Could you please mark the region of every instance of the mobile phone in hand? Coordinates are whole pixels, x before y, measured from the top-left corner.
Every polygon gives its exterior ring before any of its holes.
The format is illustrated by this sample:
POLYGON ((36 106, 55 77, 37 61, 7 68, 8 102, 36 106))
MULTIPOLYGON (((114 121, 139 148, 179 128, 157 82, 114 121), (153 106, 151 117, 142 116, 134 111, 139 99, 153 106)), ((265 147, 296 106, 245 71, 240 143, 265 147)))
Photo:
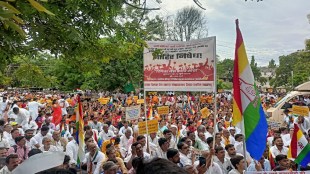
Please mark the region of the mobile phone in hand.
POLYGON ((201 166, 206 164, 206 158, 202 157, 199 157, 199 165, 201 166))

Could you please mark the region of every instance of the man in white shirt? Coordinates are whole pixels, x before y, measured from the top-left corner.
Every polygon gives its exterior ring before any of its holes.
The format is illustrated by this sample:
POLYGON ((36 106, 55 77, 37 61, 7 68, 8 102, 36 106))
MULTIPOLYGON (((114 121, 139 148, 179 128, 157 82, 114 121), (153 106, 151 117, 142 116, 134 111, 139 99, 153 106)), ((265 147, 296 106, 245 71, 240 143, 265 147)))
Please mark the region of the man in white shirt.
POLYGON ((84 163, 88 164, 87 165, 87 172, 89 173, 96 174, 100 174, 101 170, 102 163, 103 163, 106 157, 105 158, 105 154, 104 154, 100 151, 95 143, 90 143, 88 146, 88 151, 89 151, 85 156, 84 163))
POLYGON ((177 144, 176 143, 172 138, 172 131, 168 129, 167 129, 163 131, 164 138, 166 138, 169 142, 169 148, 177 148, 177 144))
POLYGON ((124 159, 125 165, 126 163, 126 167, 129 171, 132 167, 132 160, 136 157, 140 157, 145 159, 143 160, 147 160, 151 159, 150 153, 149 155, 147 152, 143 152, 143 148, 141 144, 142 143, 136 142, 132 144, 131 149, 131 154, 124 159))
POLYGON ((48 138, 52 139, 52 135, 49 133, 47 132, 49 132, 49 128, 47 126, 43 126, 41 129, 41 131, 35 135, 35 136, 30 139, 30 143, 32 148, 40 148, 42 145, 42 141, 44 137, 48 137, 48 138))
POLYGON ((56 151, 64 152, 65 150, 65 148, 67 144, 67 140, 64 138, 60 136, 60 132, 58 131, 54 131, 52 135, 51 145, 55 146, 56 147, 56 151))
POLYGON ((38 128, 38 127, 37 123, 33 120, 31 116, 30 116, 28 124, 28 129, 32 129, 35 130, 35 133, 36 131, 38 128))
POLYGON ((11 137, 11 132, 13 128, 12 127, 10 124, 6 124, 5 126, 4 124, 3 131, 3 138, 7 140, 9 140, 11 137))
MULTIPOLYGON (((73 139, 67 144, 66 149, 66 153, 69 157, 70 155, 70 165, 75 165, 77 164, 78 152, 79 147, 75 139, 76 139, 76 136, 74 136, 74 139, 73 139)), ((82 162, 85 159, 81 159, 82 162)))
POLYGON ((103 132, 102 130, 99 134, 100 139, 101 138, 103 142, 107 140, 109 140, 114 137, 115 137, 115 135, 110 129, 109 131, 109 126, 107 124, 103 124, 103 132))
POLYGON ((304 118, 304 116, 297 116, 299 117, 295 119, 295 123, 298 124, 299 127, 303 133, 307 133, 307 132, 310 128, 310 124, 309 120, 304 118))
POLYGON ((20 161, 17 154, 10 154, 6 159, 6 164, 0 171, 1 174, 11 174, 14 169, 20 164, 20 161))
POLYGON ((270 151, 273 158, 275 159, 277 155, 281 154, 286 155, 288 154, 288 148, 286 147, 284 147, 284 145, 283 141, 281 137, 275 137, 274 139, 274 143, 275 145, 270 148, 270 151))
POLYGON ((19 130, 17 129, 13 129, 11 132, 11 136, 9 140, 8 139, 10 146, 16 145, 15 138, 19 136, 20 136, 19 130))
POLYGON ((90 121, 88 125, 93 129, 95 129, 99 132, 103 131, 102 130, 102 123, 100 122, 98 122, 98 117, 96 116, 95 115, 92 119, 91 123, 90 121))
POLYGON ((8 101, 7 102, 7 97, 3 97, 3 99, 0 103, 0 119, 3 119, 3 115, 7 107, 8 101))
POLYGON ((158 138, 156 133, 151 133, 148 137, 149 144, 150 154, 155 154, 155 152, 158 147, 158 138))
POLYGON ((188 157, 188 154, 190 154, 190 150, 189 146, 185 143, 183 142, 181 142, 177 144, 178 148, 178 149, 180 153, 180 163, 182 166, 193 165, 194 165, 195 160, 196 158, 195 153, 191 153, 191 158, 188 157))
POLYGON ((246 168, 246 166, 245 162, 244 157, 238 155, 230 159, 232 166, 233 164, 234 169, 233 169, 227 174, 243 174, 246 168))
POLYGON ((46 105, 44 104, 39 104, 41 103, 37 102, 37 98, 34 98, 33 101, 32 101, 28 103, 28 107, 30 114, 33 119, 33 120, 37 120, 36 119, 38 116, 39 111, 39 107, 42 108, 46 105))
POLYGON ((16 107, 13 108, 13 112, 16 116, 17 115, 16 121, 24 130, 28 129, 28 124, 30 116, 30 112, 25 109, 16 107))
POLYGON ((228 174, 229 171, 232 170, 232 166, 230 160, 226 157, 225 156, 225 149, 221 146, 217 146, 216 148, 215 146, 215 151, 214 162, 215 162, 219 165, 221 169, 223 174, 228 174))
POLYGON ((127 125, 129 124, 128 121, 124 121, 123 123, 123 127, 121 127, 119 131, 119 135, 121 136, 125 134, 125 130, 129 129, 131 132, 132 135, 133 133, 133 129, 127 125))
POLYGON ((133 139, 132 135, 131 137, 132 133, 130 129, 126 129, 125 132, 125 134, 120 137, 120 150, 123 157, 126 157, 129 151, 128 151, 131 146, 131 144, 133 143, 133 139))

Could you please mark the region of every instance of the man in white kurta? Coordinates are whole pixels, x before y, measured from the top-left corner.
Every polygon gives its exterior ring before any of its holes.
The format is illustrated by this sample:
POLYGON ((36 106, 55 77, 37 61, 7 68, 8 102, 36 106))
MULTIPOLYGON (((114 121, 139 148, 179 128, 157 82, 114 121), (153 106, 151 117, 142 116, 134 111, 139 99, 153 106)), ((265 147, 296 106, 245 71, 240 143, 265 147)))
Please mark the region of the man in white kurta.
POLYGON ((38 116, 39 110, 39 108, 42 108, 46 105, 42 104, 41 105, 38 101, 37 103, 37 98, 35 98, 34 101, 29 102, 28 104, 28 108, 31 116, 34 121, 35 121, 38 116))

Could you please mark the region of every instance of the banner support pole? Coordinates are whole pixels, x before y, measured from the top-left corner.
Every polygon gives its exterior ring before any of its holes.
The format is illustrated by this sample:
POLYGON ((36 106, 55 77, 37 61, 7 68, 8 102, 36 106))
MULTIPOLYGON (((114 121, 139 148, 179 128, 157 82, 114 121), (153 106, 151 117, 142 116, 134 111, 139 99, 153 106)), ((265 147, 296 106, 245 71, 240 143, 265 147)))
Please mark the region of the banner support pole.
MULTIPOLYGON (((217 123, 216 125, 217 113, 217 97, 216 99, 217 95, 217 70, 216 63, 217 65, 216 56, 216 38, 215 36, 215 40, 214 51, 213 49, 214 55, 213 54, 214 60, 214 85, 213 89, 214 93, 214 117, 213 124, 214 122, 213 127, 213 142, 212 147, 214 150, 215 146, 215 130, 217 123)), ((212 164, 214 160, 214 156, 212 156, 211 159, 211 164, 212 164)))

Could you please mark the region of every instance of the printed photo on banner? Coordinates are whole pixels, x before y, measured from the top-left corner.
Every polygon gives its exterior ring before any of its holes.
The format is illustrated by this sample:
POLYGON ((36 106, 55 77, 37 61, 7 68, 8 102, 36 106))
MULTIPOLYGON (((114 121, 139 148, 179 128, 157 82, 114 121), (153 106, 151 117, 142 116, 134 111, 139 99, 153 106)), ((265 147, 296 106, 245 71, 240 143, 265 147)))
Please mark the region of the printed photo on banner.
POLYGON ((126 120, 128 121, 133 120, 137 120, 140 116, 141 110, 141 106, 139 105, 136 106, 128 107, 127 106, 125 111, 126 115, 126 120))
POLYGON ((212 92, 214 87, 215 55, 215 37, 208 37, 210 38, 185 42, 173 41, 147 41, 148 47, 144 49, 144 89, 148 91, 169 91, 172 89, 175 91, 182 91, 185 89, 189 91, 207 91, 212 92), (154 56, 154 52, 160 52, 154 56))

